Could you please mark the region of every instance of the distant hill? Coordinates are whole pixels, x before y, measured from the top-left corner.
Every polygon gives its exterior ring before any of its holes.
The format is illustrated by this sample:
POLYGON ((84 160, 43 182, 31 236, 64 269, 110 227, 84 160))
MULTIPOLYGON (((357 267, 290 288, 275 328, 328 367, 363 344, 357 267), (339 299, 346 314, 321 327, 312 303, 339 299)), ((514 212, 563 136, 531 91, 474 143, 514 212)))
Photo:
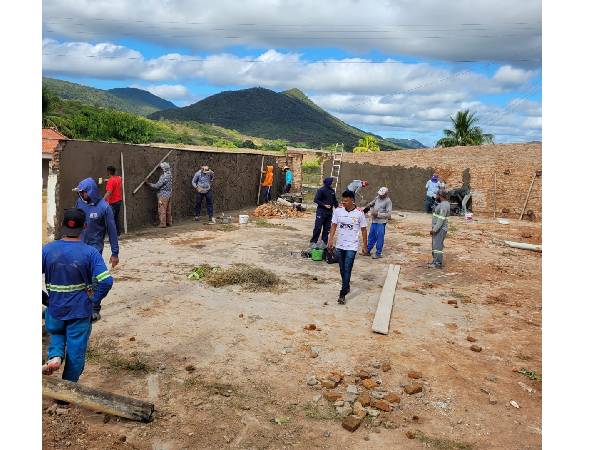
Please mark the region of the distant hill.
POLYGON ((117 110, 145 116, 164 108, 177 108, 174 104, 143 90, 132 88, 122 88, 108 90, 104 90, 56 79, 44 77, 43 84, 48 90, 58 97, 64 100, 75 100, 87 105, 96 107, 109 108, 117 110))
POLYGON ((162 110, 178 107, 171 102, 142 89, 127 87, 129 88, 113 88, 106 91, 124 100, 139 104, 149 105, 157 110, 162 110))
POLYGON ((390 138, 386 138, 387 140, 399 145, 400 146, 407 149, 415 149, 428 148, 420 142, 414 139, 404 139, 390 138))
MULTIPOLYGON (((234 91, 227 91, 213 95, 186 107, 159 111, 147 116, 152 119, 164 119, 180 121, 194 121, 217 125, 250 135, 273 139, 283 139, 293 143, 316 148, 337 143, 344 143, 346 151, 352 149, 360 138, 364 137, 368 133, 347 124, 323 110, 297 89, 293 89, 279 93, 265 88, 251 88, 234 91)), ((382 150, 398 150, 399 146, 376 135, 382 150)))

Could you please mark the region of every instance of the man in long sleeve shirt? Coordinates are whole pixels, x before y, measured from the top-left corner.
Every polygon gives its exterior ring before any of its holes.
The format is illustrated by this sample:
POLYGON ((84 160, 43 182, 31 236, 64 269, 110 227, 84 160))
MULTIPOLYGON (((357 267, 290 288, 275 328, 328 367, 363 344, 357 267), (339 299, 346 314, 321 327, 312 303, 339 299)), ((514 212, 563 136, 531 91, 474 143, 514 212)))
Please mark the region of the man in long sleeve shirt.
POLYGON ((441 268, 443 260, 444 239, 445 239, 448 229, 448 218, 450 211, 450 205, 448 201, 448 197, 446 191, 438 191, 437 196, 438 204, 435 208, 432 215, 432 228, 430 232, 432 239, 432 262, 428 264, 427 268, 441 268))
POLYGON ((196 191, 195 200, 195 221, 199 221, 200 219, 202 203, 205 198, 206 204, 209 220, 209 224, 214 224, 215 220, 213 216, 213 197, 212 184, 214 180, 214 173, 206 164, 195 174, 192 180, 192 185, 196 191))
POLYGON ((437 173, 434 173, 429 181, 428 180, 425 186, 426 188, 425 210, 427 213, 431 213, 436 199, 437 194, 440 189, 440 181, 437 173))
POLYGON ((320 236, 322 237, 322 241, 326 246, 327 244, 332 221, 333 210, 338 207, 338 203, 335 192, 332 187, 333 177, 326 177, 323 182, 323 186, 317 190, 313 201, 317 204, 317 208, 314 228, 311 240, 310 240, 312 248, 316 248, 320 236))
POLYGON ((389 196, 387 187, 381 187, 378 191, 378 195, 373 201, 369 203, 365 209, 365 212, 371 210, 372 221, 368 236, 368 241, 367 250, 362 256, 370 256, 373 247, 376 247, 376 252, 372 259, 377 259, 382 257, 382 252, 384 241, 385 231, 388 219, 391 217, 392 207, 392 202, 389 196))
MULTIPOLYGON (((98 187, 92 178, 86 178, 78 184, 75 190, 78 194, 79 198, 76 203, 75 207, 84 211, 86 219, 86 227, 83 231, 81 237, 83 242, 93 247, 102 255, 105 237, 108 233, 111 250, 110 262, 113 269, 119 262, 119 245, 116 224, 114 218, 113 211, 107 201, 102 198, 98 191, 98 187)), ((98 302, 94 307, 92 321, 100 320, 100 305, 98 302)))
POLYGON ((63 221, 63 238, 45 245, 42 249, 42 271, 45 275, 46 286, 48 293, 48 306, 45 316, 45 327, 50 337, 48 349, 48 362, 42 366, 42 373, 49 375, 65 363, 62 379, 77 382, 84 368, 88 340, 92 327, 91 323, 93 306, 99 304, 112 287, 113 280, 99 252, 93 247, 81 241, 81 234, 86 226, 86 215, 83 210, 74 208, 65 211, 63 221))
POLYGON ((160 163, 160 167, 163 171, 156 183, 151 183, 146 180, 146 184, 153 189, 157 189, 157 191, 159 226, 162 228, 172 225, 171 205, 172 189, 172 172, 169 164, 165 162, 160 163))

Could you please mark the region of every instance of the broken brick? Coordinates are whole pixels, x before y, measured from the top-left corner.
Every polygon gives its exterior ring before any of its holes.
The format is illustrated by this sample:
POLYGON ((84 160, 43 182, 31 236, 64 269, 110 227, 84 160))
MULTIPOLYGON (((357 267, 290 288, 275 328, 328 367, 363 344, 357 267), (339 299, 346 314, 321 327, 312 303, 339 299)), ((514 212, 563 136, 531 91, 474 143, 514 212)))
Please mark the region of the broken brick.
POLYGON ((371 379, 364 379, 362 382, 362 384, 365 388, 370 390, 371 389, 375 388, 377 385, 377 383, 371 379))
POLYGON ((371 377, 370 373, 364 370, 360 370, 358 373, 359 378, 362 380, 369 378, 371 377))
POLYGON ((332 402, 339 400, 342 397, 341 394, 340 394, 336 392, 325 391, 323 394, 323 398, 324 398, 329 401, 332 402))
POLYGON ((360 393, 356 401, 358 401, 364 407, 369 406, 370 404, 370 397, 368 393, 367 392, 364 392, 360 393))
POLYGON ((360 425, 362 421, 359 417, 352 415, 345 417, 342 422, 342 424, 343 428, 351 432, 354 432, 360 425))
POLYGON ((457 300, 453 299, 451 299, 447 301, 447 304, 452 305, 457 305, 457 300))
POLYGON ((317 327, 316 325, 311 323, 312 324, 305 325, 304 328, 306 330, 313 331, 317 329, 317 327))
POLYGON ((343 377, 343 375, 338 372, 334 371, 332 371, 328 377, 329 380, 333 381, 336 385, 340 383, 342 381, 343 377))
POLYGON ((385 361, 382 365, 382 371, 385 372, 390 371, 391 369, 391 365, 389 363, 385 363, 385 361))
POLYGON ((412 395, 417 393, 422 392, 422 385, 416 384, 410 384, 406 386, 405 385, 404 390, 407 394, 412 395))
POLYGON ((423 376, 421 372, 419 371, 414 370, 410 370, 407 375, 408 375, 409 378, 414 379, 419 379, 423 376))
POLYGON ((471 345, 470 350, 474 351, 475 352, 481 352, 482 350, 482 348, 480 346, 476 345, 471 345))
POLYGON ((466 341, 472 342, 476 342, 477 340, 477 339, 469 335, 469 337, 468 335, 466 339, 468 340, 466 341))
POLYGON ((413 439, 415 438, 415 434, 411 431, 407 431, 405 434, 408 439, 413 439))
POLYGON ((391 403, 399 403, 400 401, 400 397, 398 394, 394 393, 389 393, 383 398, 387 401, 391 403))
POLYGON ((322 386, 329 389, 332 389, 336 387, 336 383, 334 381, 328 380, 322 380, 321 383, 322 386))
POLYGON ((388 412, 392 411, 392 408, 389 403, 384 400, 376 400, 373 404, 372 406, 382 411, 387 412, 388 412))

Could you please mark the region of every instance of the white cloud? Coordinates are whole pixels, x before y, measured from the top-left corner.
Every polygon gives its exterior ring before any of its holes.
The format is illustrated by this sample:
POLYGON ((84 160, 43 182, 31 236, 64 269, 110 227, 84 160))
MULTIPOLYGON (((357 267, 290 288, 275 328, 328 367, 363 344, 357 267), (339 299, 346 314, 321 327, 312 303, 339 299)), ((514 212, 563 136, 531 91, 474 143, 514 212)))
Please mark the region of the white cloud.
POLYGON ((489 60, 516 65, 540 66, 541 26, 541 0, 505 0, 501 2, 490 0, 444 2, 439 0, 421 0, 416 2, 357 0, 305 0, 301 1, 271 0, 201 2, 193 0, 147 0, 143 2, 120 0, 44 0, 43 21, 46 36, 80 40, 98 41, 128 38, 167 46, 216 51, 233 46, 255 48, 340 48, 355 52, 368 52, 375 49, 385 54, 397 54, 445 60, 489 60))
POLYGON ((161 84, 163 85, 151 85, 147 86, 135 85, 131 86, 141 89, 147 90, 153 94, 165 99, 173 101, 185 100, 190 97, 190 93, 187 87, 179 84, 175 85, 161 84))
POLYGON ((509 65, 506 65, 499 68, 496 72, 493 78, 496 81, 506 86, 516 86, 521 85, 528 81, 535 75, 535 71, 529 70, 524 70, 519 68, 515 68, 509 65))

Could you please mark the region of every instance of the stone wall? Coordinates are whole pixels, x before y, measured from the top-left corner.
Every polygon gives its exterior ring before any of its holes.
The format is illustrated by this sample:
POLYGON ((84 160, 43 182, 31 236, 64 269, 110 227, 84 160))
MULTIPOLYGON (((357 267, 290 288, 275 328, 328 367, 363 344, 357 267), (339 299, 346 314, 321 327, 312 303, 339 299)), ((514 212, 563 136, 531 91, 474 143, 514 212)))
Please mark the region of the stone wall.
MULTIPOLYGON (((375 196, 378 188, 384 185, 388 187, 395 207, 400 209, 417 210, 422 209, 425 193, 425 184, 435 170, 446 183, 448 188, 460 187, 464 184, 470 185, 473 195, 472 209, 475 214, 493 215, 495 201, 496 205, 497 217, 518 218, 523 207, 533 177, 537 172, 525 211, 532 211, 527 218, 531 220, 542 220, 542 144, 532 144, 505 144, 478 146, 354 154, 344 152, 341 173, 341 181, 338 191, 338 195, 348 183, 354 179, 367 180, 370 184, 363 194, 365 200, 375 196), (494 173, 496 177, 496 192, 494 196, 494 173)), ((324 174, 329 174, 331 169, 331 159, 327 159, 324 168, 324 174)))

